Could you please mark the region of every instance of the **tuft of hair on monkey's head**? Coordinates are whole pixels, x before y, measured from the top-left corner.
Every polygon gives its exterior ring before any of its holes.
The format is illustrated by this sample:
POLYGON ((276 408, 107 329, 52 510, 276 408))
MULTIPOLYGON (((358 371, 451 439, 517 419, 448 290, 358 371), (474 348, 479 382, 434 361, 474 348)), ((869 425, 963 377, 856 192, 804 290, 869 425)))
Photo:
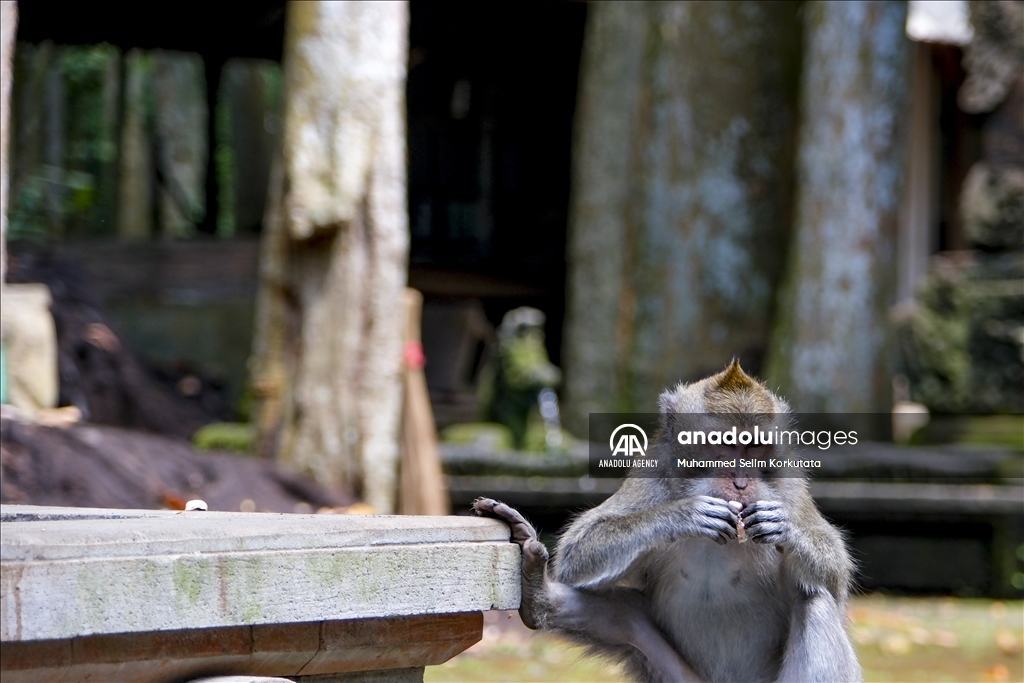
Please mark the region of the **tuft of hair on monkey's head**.
POLYGON ((742 368, 738 359, 734 359, 723 371, 704 379, 689 383, 682 383, 662 393, 659 399, 659 407, 667 422, 671 422, 671 414, 746 415, 774 415, 790 413, 790 407, 786 401, 772 392, 761 382, 747 374, 742 368))

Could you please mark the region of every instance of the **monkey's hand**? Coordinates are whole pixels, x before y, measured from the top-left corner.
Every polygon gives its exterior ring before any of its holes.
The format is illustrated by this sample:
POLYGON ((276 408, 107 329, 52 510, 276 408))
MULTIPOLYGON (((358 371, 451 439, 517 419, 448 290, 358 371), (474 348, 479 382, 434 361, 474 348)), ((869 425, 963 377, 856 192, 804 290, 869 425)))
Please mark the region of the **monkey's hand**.
POLYGON ((684 535, 710 538, 721 545, 725 544, 728 540, 737 538, 737 527, 738 519, 737 515, 730 507, 726 500, 708 496, 697 496, 685 501, 688 509, 687 522, 684 526, 684 535))
POLYGON ((743 508, 740 514, 744 522, 747 537, 757 543, 784 546, 791 538, 791 527, 789 515, 783 504, 777 501, 758 501, 743 508))
POLYGON ((522 599, 519 611, 525 625, 535 630, 540 627, 543 610, 538 603, 544 593, 546 570, 549 554, 547 549, 538 539, 538 534, 532 525, 516 510, 498 501, 484 497, 474 500, 473 509, 479 516, 492 516, 503 520, 511 526, 512 540, 522 548, 522 599))

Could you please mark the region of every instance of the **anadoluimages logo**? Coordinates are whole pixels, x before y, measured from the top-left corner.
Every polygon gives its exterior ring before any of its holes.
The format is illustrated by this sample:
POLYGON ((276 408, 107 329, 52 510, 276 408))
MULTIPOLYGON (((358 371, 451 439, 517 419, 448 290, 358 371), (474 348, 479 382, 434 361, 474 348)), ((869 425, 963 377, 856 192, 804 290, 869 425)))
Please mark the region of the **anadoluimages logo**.
POLYGON ((634 424, 620 424, 611 434, 609 441, 609 446, 612 452, 612 456, 620 455, 628 457, 643 457, 648 447, 648 439, 644 429, 634 424), (642 447, 639 439, 642 438, 642 447))

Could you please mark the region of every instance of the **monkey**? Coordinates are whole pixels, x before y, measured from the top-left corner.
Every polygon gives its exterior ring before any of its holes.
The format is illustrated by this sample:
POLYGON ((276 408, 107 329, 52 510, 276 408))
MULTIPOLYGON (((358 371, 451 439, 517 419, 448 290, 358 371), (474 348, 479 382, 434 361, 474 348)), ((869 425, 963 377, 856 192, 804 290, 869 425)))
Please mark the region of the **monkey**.
MULTIPOLYGON (((618 491, 601 504, 577 516, 561 534, 552 557, 534 529, 518 511, 493 499, 481 498, 473 502, 476 513, 506 520, 522 552, 522 600, 519 612, 526 626, 560 633, 588 646, 591 652, 622 662, 630 675, 638 681, 728 683, 771 681, 836 683, 862 680, 861 670, 844 624, 853 567, 842 534, 819 513, 800 472, 720 468, 692 477, 625 478, 618 491)), ((646 455, 667 463, 681 452, 672 437, 680 420, 775 420, 776 425, 789 424, 790 405, 744 371, 735 359, 724 371, 697 382, 681 384, 659 396, 661 427, 646 455)), ((753 445, 687 446, 685 457, 727 456, 738 459, 786 456, 786 447, 753 445)))

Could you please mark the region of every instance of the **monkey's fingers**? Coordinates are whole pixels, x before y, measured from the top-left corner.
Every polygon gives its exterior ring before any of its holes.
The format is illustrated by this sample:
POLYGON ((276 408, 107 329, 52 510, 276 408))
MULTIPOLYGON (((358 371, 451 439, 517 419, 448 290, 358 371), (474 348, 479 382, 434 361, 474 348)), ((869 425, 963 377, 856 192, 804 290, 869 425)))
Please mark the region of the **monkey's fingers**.
POLYGON ((473 501, 472 508, 475 513, 480 516, 488 515, 492 514, 493 508, 501 504, 499 501, 485 497, 479 497, 473 501))
POLYGON ((738 521, 738 516, 726 500, 709 496, 698 496, 696 499, 696 509, 699 513, 729 521, 735 526, 738 521))
POLYGON ((737 532, 735 524, 731 520, 705 515, 698 515, 696 519, 696 535, 708 537, 720 544, 725 544, 728 540, 737 538, 737 532))
POLYGON ((505 521, 511 528, 513 541, 521 545, 532 540, 537 540, 538 536, 534 528, 518 511, 503 503, 492 499, 482 497, 474 500, 473 509, 478 515, 496 517, 505 521))
POLYGON ((783 545, 787 538, 787 526, 782 524, 765 522, 752 527, 748 527, 747 535, 749 539, 756 543, 775 545, 783 545))
POLYGON ((725 544, 728 540, 737 538, 737 531, 738 517, 725 500, 707 496, 700 496, 695 499, 694 506, 696 535, 708 537, 720 544, 725 544))
POLYGON ((726 521, 715 518, 703 518, 698 525, 697 530, 698 534, 709 538, 723 546, 728 540, 737 538, 737 533, 736 528, 732 526, 726 521))
POLYGON ((780 523, 788 521, 788 515, 784 506, 781 502, 773 501, 757 501, 743 509, 740 515, 744 520, 747 526, 764 522, 778 522, 780 523))
POLYGON ((758 501, 740 513, 743 518, 748 537, 755 542, 767 544, 783 544, 788 537, 790 525, 788 515, 782 503, 774 501, 758 501))
POLYGON ((763 517, 765 513, 785 513, 785 507, 783 503, 779 501, 767 501, 759 500, 743 508, 740 514, 745 519, 753 515, 761 513, 763 517))

